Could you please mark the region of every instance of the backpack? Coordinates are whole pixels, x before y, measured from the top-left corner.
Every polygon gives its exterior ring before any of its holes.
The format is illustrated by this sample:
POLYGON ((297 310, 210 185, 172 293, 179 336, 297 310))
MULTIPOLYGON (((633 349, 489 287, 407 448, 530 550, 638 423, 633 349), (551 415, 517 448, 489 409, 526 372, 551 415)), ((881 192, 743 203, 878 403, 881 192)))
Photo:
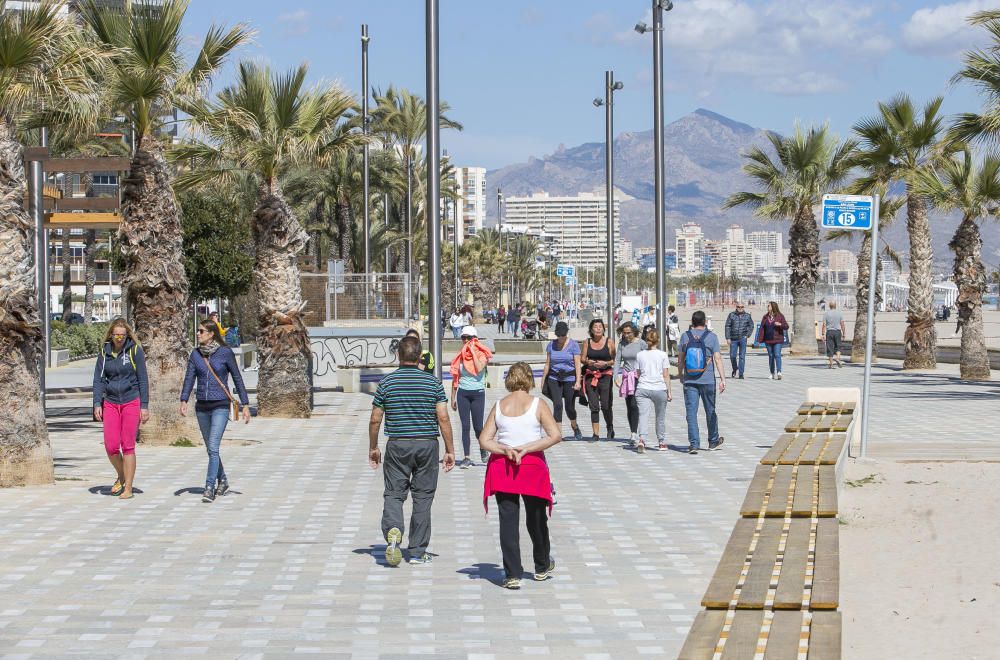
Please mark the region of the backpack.
POLYGON ((234 348, 240 346, 241 342, 239 334, 239 330, 237 326, 232 326, 225 331, 224 339, 227 345, 234 348))
POLYGON ((685 347, 684 362, 685 375, 699 376, 705 372, 709 364, 709 357, 707 348, 705 345, 704 340, 709 331, 706 330, 700 337, 695 337, 690 330, 686 332, 688 340, 685 347))

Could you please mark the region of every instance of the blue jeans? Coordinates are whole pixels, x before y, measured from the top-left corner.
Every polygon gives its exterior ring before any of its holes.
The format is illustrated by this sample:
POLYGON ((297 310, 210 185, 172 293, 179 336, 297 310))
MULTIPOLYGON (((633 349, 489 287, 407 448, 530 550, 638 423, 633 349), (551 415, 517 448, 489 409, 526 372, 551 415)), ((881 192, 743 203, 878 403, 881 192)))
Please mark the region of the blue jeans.
POLYGON ((747 345, 747 338, 743 338, 738 340, 730 340, 729 346, 730 348, 730 358, 733 372, 737 371, 741 377, 744 374, 745 362, 745 357, 747 345))
POLYGON ((698 423, 698 405, 700 400, 705 410, 707 422, 709 447, 715 446, 719 440, 718 421, 716 410, 716 387, 714 382, 710 384, 685 383, 683 387, 689 443, 690 447, 696 449, 700 448, 700 439, 698 423))
POLYGON ((457 339, 460 338, 461 334, 462 327, 451 326, 453 327, 451 327, 453 335, 453 338, 457 339))
POLYGON ((771 374, 780 373, 782 368, 781 355, 782 343, 774 343, 772 344, 765 344, 768 355, 769 363, 769 369, 771 374))
POLYGON ((516 336, 519 324, 519 321, 509 320, 507 321, 508 327, 508 331, 516 336))
POLYGON ((227 478, 221 460, 219 451, 222 437, 229 420, 229 409, 228 405, 204 411, 196 410, 197 419, 209 458, 206 480, 206 488, 214 488, 217 482, 226 482, 227 478))

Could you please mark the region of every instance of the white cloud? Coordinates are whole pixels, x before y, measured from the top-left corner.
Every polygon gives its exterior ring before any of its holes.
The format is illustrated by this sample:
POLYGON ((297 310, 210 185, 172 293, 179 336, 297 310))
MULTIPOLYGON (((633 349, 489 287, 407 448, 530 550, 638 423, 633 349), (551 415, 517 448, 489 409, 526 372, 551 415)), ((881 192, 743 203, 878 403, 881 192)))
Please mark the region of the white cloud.
POLYGON ((975 46, 977 41, 983 38, 985 31, 974 28, 967 23, 967 19, 972 13, 997 7, 995 0, 965 0, 961 2, 952 3, 916 10, 902 28, 902 43, 906 49, 918 54, 924 54, 950 56, 975 46))
POLYGON ((300 22, 304 21, 309 17, 309 13, 303 9, 299 9, 292 12, 285 13, 278 15, 278 20, 282 22, 300 22))
POLYGON ((309 12, 303 9, 298 9, 293 11, 279 14, 278 21, 282 26, 280 34, 285 37, 296 37, 303 36, 310 32, 311 28, 309 12))

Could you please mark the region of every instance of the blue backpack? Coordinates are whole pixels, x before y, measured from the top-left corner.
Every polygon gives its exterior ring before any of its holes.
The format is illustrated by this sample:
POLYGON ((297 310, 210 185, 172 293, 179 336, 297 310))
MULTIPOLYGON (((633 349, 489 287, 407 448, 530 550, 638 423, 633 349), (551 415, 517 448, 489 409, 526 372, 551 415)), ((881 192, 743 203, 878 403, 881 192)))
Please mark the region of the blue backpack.
POLYGON ((684 358, 684 365, 685 375, 688 375, 697 377, 704 373, 708 367, 710 358, 707 347, 705 345, 704 340, 710 331, 706 330, 700 337, 695 337, 690 330, 686 332, 688 340, 686 344, 684 358))
POLYGON ((227 345, 234 348, 241 346, 241 339, 239 334, 239 330, 237 326, 232 326, 226 330, 224 338, 227 345))

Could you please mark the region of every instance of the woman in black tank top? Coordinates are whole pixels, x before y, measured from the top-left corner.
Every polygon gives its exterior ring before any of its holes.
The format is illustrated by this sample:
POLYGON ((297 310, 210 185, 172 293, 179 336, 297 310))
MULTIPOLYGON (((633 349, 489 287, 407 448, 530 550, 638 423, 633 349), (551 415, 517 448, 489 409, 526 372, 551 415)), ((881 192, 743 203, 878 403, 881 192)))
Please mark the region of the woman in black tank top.
POLYGON ((584 343, 582 358, 584 369, 584 382, 591 414, 591 421, 593 429, 592 441, 600 440, 599 427, 600 414, 603 413, 609 441, 614 439, 612 400, 612 379, 615 345, 606 335, 606 327, 602 319, 593 319, 589 325, 588 332, 590 339, 584 343))

